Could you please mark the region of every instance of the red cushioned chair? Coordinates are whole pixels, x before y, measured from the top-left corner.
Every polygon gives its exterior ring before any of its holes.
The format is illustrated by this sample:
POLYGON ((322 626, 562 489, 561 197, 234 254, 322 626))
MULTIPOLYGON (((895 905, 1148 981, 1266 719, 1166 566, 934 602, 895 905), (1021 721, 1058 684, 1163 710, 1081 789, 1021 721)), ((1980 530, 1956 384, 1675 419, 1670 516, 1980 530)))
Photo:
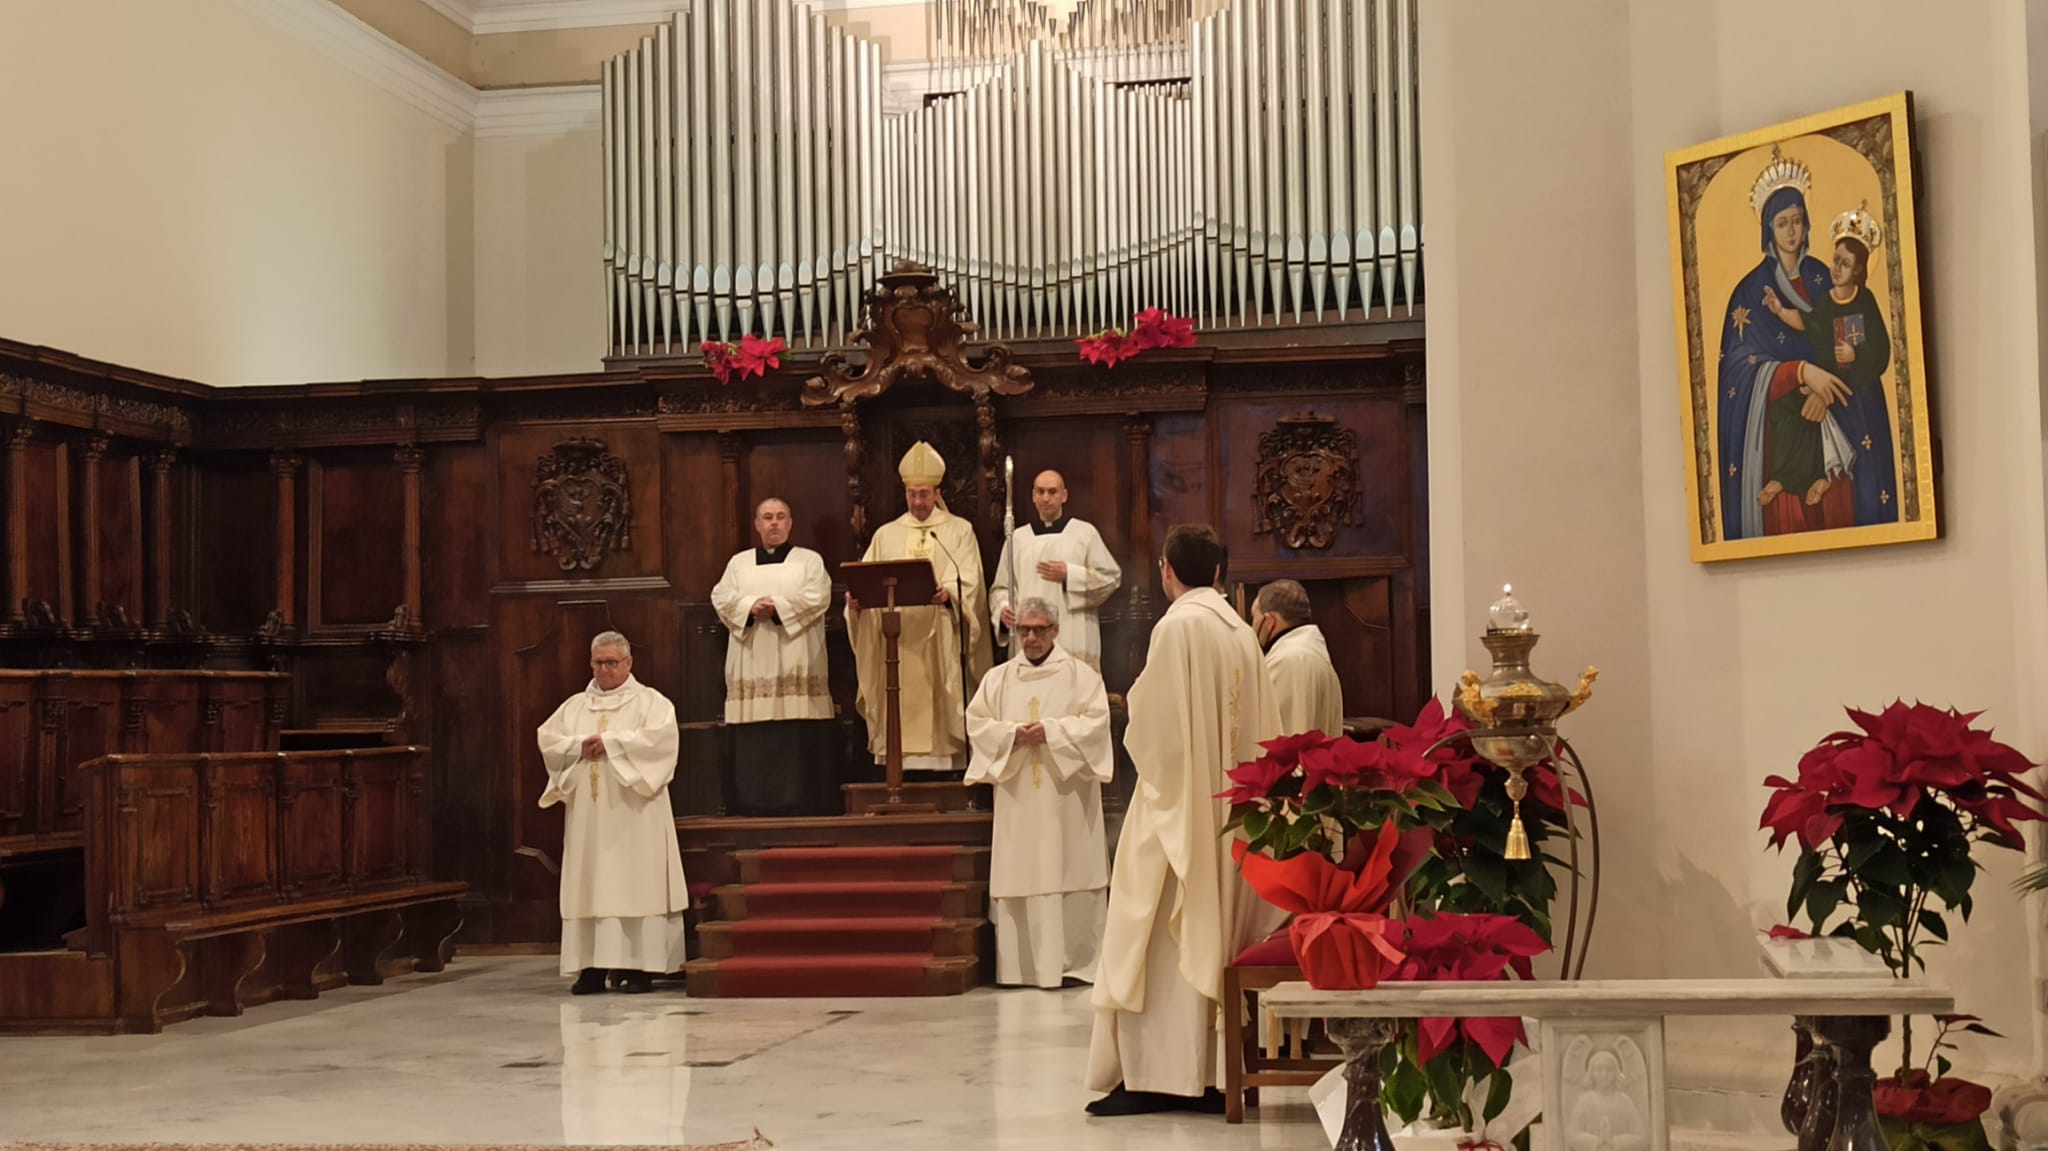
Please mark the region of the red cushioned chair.
POLYGON ((1309 1086, 1343 1063, 1341 1056, 1314 1058, 1306 1054, 1305 1034, 1293 1038, 1293 1048, 1272 1056, 1260 1047, 1258 1036, 1258 994, 1281 983, 1302 981, 1304 975, 1296 963, 1291 943, 1284 928, 1265 940, 1242 951, 1225 970, 1223 983, 1225 1040, 1223 1048, 1227 1123, 1242 1123, 1246 1106, 1257 1106, 1259 1086, 1309 1086))

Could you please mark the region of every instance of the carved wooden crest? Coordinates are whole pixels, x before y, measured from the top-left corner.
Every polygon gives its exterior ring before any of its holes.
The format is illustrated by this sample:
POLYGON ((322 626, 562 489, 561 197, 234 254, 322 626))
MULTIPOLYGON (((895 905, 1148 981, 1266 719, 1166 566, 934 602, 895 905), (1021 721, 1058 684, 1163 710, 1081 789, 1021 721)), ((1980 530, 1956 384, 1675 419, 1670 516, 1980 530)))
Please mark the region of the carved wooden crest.
POLYGON ((614 549, 630 550, 630 492, 627 465, 599 440, 567 440, 556 444, 550 454, 539 459, 534 473, 532 543, 534 552, 551 555, 562 571, 591 570, 601 565, 614 549))
POLYGON ((1281 418, 1260 439, 1254 497, 1256 512, 1255 534, 1278 533, 1288 548, 1329 548, 1340 524, 1358 525, 1361 496, 1356 435, 1338 425, 1336 419, 1311 413, 1281 418))
POLYGON ((853 334, 853 339, 869 348, 866 364, 855 372, 840 353, 829 353, 819 361, 823 374, 806 381, 802 399, 806 406, 852 403, 877 396, 903 380, 929 376, 951 390, 979 398, 991 393, 1014 397, 1032 390, 1030 371, 1011 362, 1009 348, 990 344, 980 364, 969 360, 963 342, 977 328, 960 315, 957 302, 931 271, 906 260, 880 278, 867 300, 867 326, 853 334))

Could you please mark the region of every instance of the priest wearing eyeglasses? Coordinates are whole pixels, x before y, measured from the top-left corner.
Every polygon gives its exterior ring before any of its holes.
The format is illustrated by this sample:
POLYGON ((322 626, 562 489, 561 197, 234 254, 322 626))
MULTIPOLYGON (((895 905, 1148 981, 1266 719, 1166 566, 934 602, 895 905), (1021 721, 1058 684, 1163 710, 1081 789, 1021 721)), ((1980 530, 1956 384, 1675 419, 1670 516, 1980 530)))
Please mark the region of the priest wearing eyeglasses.
POLYGON ((1052 989, 1094 981, 1108 901, 1107 851, 1100 797, 1101 785, 1112 780, 1114 768, 1107 695, 1101 675, 1058 643, 1061 627, 1059 609, 1042 599, 1024 599, 1015 617, 1020 653, 985 676, 967 714, 972 756, 966 782, 994 784, 995 804, 989 893, 997 947, 997 984, 1052 989))

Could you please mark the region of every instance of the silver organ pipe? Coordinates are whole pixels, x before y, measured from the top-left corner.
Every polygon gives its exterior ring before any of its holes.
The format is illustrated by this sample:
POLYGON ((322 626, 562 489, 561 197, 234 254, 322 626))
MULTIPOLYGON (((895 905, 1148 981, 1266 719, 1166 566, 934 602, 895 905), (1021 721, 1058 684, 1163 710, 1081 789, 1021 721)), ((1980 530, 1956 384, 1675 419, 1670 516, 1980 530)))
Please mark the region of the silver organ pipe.
POLYGON ((1065 16, 1030 0, 932 0, 922 107, 885 110, 884 92, 904 76, 884 66, 882 45, 848 29, 814 0, 690 0, 664 26, 602 67, 602 249, 610 352, 619 357, 689 354, 703 341, 774 335, 806 348, 847 344, 877 276, 906 257, 937 269, 990 339, 1068 338, 1129 324, 1135 312, 1154 306, 1194 319, 1199 330, 1407 317, 1420 301, 1423 272, 1415 50, 1417 0, 1081 0, 1065 16))

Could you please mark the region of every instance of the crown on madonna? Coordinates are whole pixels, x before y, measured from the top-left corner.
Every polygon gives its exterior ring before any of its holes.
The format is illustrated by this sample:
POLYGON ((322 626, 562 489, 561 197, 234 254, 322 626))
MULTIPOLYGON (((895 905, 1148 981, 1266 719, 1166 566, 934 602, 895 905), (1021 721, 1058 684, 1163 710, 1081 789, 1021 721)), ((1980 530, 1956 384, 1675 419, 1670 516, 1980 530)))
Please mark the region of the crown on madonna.
POLYGON ((1754 213, 1761 221, 1767 203, 1773 194, 1783 188, 1792 188, 1804 197, 1811 186, 1812 176, 1808 168, 1797 161, 1783 157, 1779 147, 1774 144, 1770 160, 1752 188, 1752 204, 1754 213))

